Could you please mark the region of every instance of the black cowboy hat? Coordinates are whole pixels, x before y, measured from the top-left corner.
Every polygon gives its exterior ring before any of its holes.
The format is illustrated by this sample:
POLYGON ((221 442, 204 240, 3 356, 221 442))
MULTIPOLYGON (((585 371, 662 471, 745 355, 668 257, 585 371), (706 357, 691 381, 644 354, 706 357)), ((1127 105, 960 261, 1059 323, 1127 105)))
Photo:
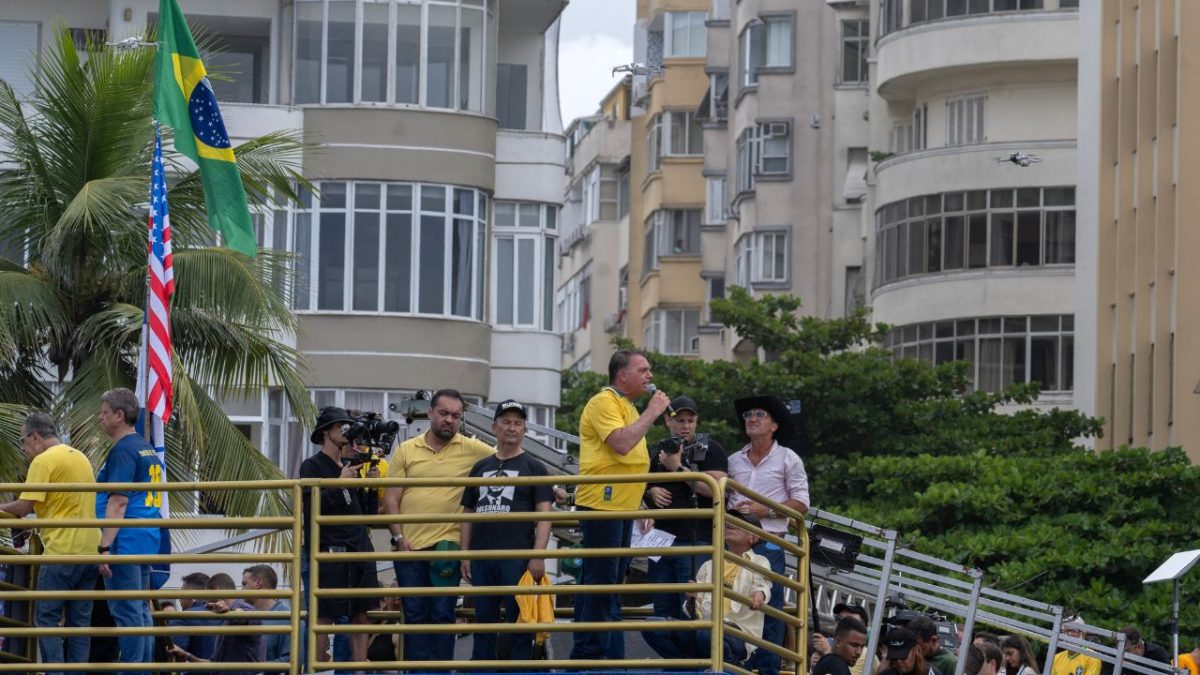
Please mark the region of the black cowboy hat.
POLYGON ((761 409, 767 412, 778 427, 773 437, 781 446, 788 446, 792 440, 796 430, 792 415, 786 403, 774 395, 758 395, 735 400, 735 407, 738 426, 745 436, 745 421, 742 416, 746 411, 754 409, 761 409))
POLYGON ((350 415, 345 408, 330 406, 322 409, 317 417, 316 424, 310 436, 310 441, 314 444, 320 445, 323 441, 325 429, 337 423, 353 423, 354 419, 350 415))

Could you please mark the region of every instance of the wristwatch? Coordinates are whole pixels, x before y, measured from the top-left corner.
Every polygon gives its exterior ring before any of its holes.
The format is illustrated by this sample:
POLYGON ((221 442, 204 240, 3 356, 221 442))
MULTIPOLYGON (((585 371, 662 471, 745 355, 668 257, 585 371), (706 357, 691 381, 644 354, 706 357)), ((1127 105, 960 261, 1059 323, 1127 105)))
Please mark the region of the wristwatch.
POLYGON ((99 554, 103 554, 108 553, 111 551, 111 546, 98 546, 97 549, 99 554))
POLYGON ((394 536, 390 536, 390 542, 393 547, 398 547, 404 539, 403 535, 398 536, 400 537, 394 536))

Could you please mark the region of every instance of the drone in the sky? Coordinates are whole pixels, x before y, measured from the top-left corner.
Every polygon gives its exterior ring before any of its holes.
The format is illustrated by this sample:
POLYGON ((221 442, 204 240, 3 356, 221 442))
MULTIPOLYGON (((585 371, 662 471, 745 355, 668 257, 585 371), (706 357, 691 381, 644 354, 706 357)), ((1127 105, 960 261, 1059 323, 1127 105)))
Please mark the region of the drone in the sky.
POLYGON ((630 73, 634 75, 660 75, 664 72, 661 65, 650 65, 638 63, 631 63, 617 66, 612 69, 612 73, 614 76, 618 73, 630 73))
POLYGON ((997 163, 1010 163, 1022 167, 1028 167, 1032 164, 1038 163, 1043 160, 1038 156, 1017 151, 1011 153, 1007 156, 996 158, 997 163))

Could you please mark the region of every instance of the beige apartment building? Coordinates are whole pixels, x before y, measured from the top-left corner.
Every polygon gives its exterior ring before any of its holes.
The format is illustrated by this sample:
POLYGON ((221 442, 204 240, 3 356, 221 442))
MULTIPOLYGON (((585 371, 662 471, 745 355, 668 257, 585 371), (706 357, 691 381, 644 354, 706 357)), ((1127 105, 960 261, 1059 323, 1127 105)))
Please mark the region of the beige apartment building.
POLYGON ((1200 56, 1200 43, 1191 42, 1187 26, 1200 26, 1200 5, 1186 0, 1109 1, 1081 4, 1081 33, 1097 37, 1081 44, 1080 67, 1081 102, 1079 115, 1081 151, 1080 205, 1088 230, 1080 235, 1080 375, 1086 374, 1093 397, 1079 401, 1085 411, 1105 418, 1104 436, 1095 446, 1111 449, 1125 444, 1155 447, 1182 446, 1194 462, 1200 457, 1200 309, 1193 299, 1200 290, 1200 271, 1187 262, 1189 252, 1200 250, 1200 233, 1187 219, 1200 208, 1200 194, 1186 192, 1191 172, 1200 170, 1200 160, 1187 149, 1200 146, 1184 119, 1200 100, 1200 86, 1187 66, 1200 56))

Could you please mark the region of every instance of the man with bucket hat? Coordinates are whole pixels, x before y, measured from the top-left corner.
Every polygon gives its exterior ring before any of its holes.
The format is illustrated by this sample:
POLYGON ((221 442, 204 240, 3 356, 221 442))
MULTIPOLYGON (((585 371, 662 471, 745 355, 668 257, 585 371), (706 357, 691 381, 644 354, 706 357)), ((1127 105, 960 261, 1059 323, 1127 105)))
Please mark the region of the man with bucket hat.
MULTIPOLYGON (((749 443, 728 458, 728 473, 732 480, 791 509, 805 513, 809 506, 808 482, 803 463, 797 454, 787 447, 795 433, 795 425, 787 405, 776 396, 759 395, 735 400, 738 421, 749 443)), ((785 516, 732 490, 729 501, 729 509, 760 518, 764 531, 782 538, 787 534, 789 522, 785 516)), ((773 572, 784 575, 786 561, 783 549, 777 543, 764 539, 755 544, 754 551, 768 560, 773 572)), ((762 675, 777 675, 780 667, 780 657, 762 648, 753 654, 753 667, 762 675)), ((767 616, 762 638, 778 645, 783 645, 784 625, 777 619, 767 616)), ((769 605, 779 610, 783 607, 784 590, 781 584, 773 583, 769 605)))

